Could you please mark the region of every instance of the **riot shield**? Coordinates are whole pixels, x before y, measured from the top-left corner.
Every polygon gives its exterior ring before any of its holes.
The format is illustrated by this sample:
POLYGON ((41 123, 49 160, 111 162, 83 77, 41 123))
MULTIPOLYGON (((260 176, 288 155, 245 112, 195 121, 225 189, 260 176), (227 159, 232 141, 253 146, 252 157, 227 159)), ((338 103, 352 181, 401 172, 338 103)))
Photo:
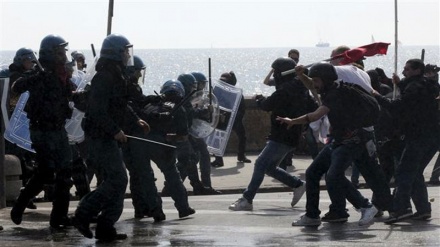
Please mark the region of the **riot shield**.
MULTIPOLYGON (((32 143, 30 139, 29 124, 29 120, 27 117, 27 113, 23 110, 26 104, 29 96, 29 92, 26 92, 21 95, 14 111, 9 122, 9 124, 6 128, 4 135, 5 139, 28 151, 35 152, 31 146, 32 143)), ((84 133, 81 127, 81 123, 84 113, 73 107, 72 101, 69 106, 73 108, 72 118, 67 120, 65 127, 68 134, 69 142, 72 144, 83 142, 84 138, 84 133)), ((77 90, 83 90, 87 84, 91 81, 93 77, 96 73, 95 67, 98 57, 96 57, 93 66, 91 66, 84 77, 80 82, 77 90)))
POLYGON ((30 139, 29 124, 29 119, 27 118, 27 114, 24 110, 27 101, 29 97, 29 93, 25 91, 20 97, 17 103, 13 113, 10 119, 8 126, 5 126, 6 128, 4 135, 4 138, 12 143, 16 144, 18 146, 31 152, 36 152, 31 148, 32 143, 30 139))
MULTIPOLYGON (((65 126, 68 136, 70 144, 81 143, 84 139, 84 132, 81 126, 81 122, 83 118, 85 113, 79 110, 73 106, 73 102, 68 103, 73 109, 73 111, 71 119, 68 119, 65 126)), ((93 64, 88 69, 85 75, 82 74, 82 72, 78 74, 74 77, 75 81, 72 81, 78 86, 77 91, 82 91, 91 81, 96 73, 95 67, 99 57, 95 57, 93 64)))
POLYGON ((205 138, 206 143, 208 146, 208 151, 213 154, 217 156, 223 156, 230 136, 235 119, 236 113, 238 109, 242 96, 242 89, 232 86, 220 80, 216 80, 213 84, 213 93, 216 97, 218 102, 219 108, 219 120, 217 126, 211 134, 205 138))
POLYGON ((190 101, 194 109, 199 112, 207 112, 203 116, 193 119, 191 127, 189 133, 193 136, 197 138, 204 138, 210 135, 215 129, 217 125, 219 118, 219 107, 217 99, 213 93, 211 99, 209 96, 209 92, 201 90, 195 93, 193 97, 190 101))

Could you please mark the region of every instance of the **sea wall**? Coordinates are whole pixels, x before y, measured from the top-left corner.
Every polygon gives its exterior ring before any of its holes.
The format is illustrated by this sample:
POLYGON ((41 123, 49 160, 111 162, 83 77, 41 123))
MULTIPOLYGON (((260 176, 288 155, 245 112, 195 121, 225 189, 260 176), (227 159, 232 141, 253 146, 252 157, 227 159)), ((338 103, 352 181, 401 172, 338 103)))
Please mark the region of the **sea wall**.
MULTIPOLYGON (((270 129, 270 112, 263 111, 257 107, 255 101, 250 97, 245 97, 246 110, 245 115, 243 121, 246 131, 246 135, 247 139, 246 144, 246 152, 260 152, 264 147, 266 142, 266 138, 269 133, 270 129)), ((225 153, 230 154, 237 154, 238 139, 234 132, 232 132, 225 153)))

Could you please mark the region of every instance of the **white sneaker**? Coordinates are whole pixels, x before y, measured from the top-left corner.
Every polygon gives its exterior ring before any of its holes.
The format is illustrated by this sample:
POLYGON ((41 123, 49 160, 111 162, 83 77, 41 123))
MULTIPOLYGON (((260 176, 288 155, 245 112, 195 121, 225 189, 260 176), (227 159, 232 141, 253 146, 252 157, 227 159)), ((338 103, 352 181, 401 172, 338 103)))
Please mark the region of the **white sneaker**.
POLYGON ((370 224, 372 220, 373 220, 375 215, 378 213, 378 209, 373 205, 369 208, 360 208, 361 214, 361 218, 358 223, 360 227, 361 226, 362 226, 370 224))
POLYGON ((306 184, 304 181, 302 185, 298 187, 293 189, 293 196, 291 204, 292 208, 293 207, 298 203, 304 194, 306 190, 306 184))
POLYGON ((319 226, 321 223, 321 219, 319 218, 316 219, 308 217, 309 216, 303 215, 299 220, 293 221, 292 226, 319 226))
POLYGON ((229 209, 235 211, 251 211, 253 210, 253 206, 252 204, 248 202, 248 200, 242 197, 235 202, 229 206, 229 209))

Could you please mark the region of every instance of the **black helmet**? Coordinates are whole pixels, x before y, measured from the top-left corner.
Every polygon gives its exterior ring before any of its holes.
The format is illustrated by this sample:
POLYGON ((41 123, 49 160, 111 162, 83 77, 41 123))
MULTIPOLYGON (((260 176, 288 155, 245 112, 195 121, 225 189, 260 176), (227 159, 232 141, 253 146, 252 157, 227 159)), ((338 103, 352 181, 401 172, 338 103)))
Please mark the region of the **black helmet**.
POLYGON ((24 60, 26 59, 30 59, 32 61, 36 60, 36 58, 33 50, 32 49, 23 47, 18 50, 17 51, 14 57, 13 62, 16 66, 20 66, 22 65, 24 60))
POLYGON ((105 58, 116 61, 122 61, 125 65, 129 66, 134 64, 133 57, 133 46, 125 36, 118 34, 111 34, 105 38, 102 45, 100 52, 100 57, 105 58), (130 57, 127 57, 126 54, 127 50, 130 57))
POLYGON ((134 55, 134 66, 135 70, 141 70, 146 68, 146 65, 145 65, 140 57, 136 55, 134 55))
POLYGON ((197 90, 197 81, 195 77, 191 74, 187 73, 188 74, 182 74, 178 76, 177 80, 181 82, 185 90, 185 93, 188 94, 195 90, 197 90))
POLYGON ((39 52, 39 60, 43 62, 58 62, 63 64, 67 62, 67 56, 65 56, 64 61, 55 61, 56 58, 55 53, 61 49, 65 51, 66 49, 67 51, 68 42, 61 37, 57 35, 50 34, 45 37, 41 42, 39 52))
POLYGON ((198 84, 198 86, 197 84, 198 90, 203 90, 201 89, 205 88, 206 84, 208 81, 206 77, 203 73, 199 72, 191 72, 191 76, 192 74, 195 78, 198 84))
POLYGON ((283 72, 294 69, 296 66, 296 62, 292 59, 289 57, 281 57, 279 58, 278 58, 273 62, 271 67, 274 69, 273 77, 274 77, 276 84, 280 85, 279 84, 284 82, 293 80, 295 78, 295 74, 294 73, 283 76, 280 74, 283 72))
POLYGON ((171 95, 175 95, 181 98, 183 98, 185 94, 185 90, 182 84, 179 80, 168 80, 163 84, 161 88, 160 93, 167 96, 171 95))
POLYGON ((332 82, 338 79, 338 76, 334 66, 332 64, 328 63, 316 63, 309 69, 308 76, 312 78, 317 77, 321 78, 322 81, 327 82, 332 82))
POLYGON ((129 78, 136 80, 139 85, 143 85, 145 77, 145 69, 146 67, 142 60, 139 56, 135 55, 133 56, 134 64, 133 66, 128 66, 126 67, 128 75, 131 77, 129 78))

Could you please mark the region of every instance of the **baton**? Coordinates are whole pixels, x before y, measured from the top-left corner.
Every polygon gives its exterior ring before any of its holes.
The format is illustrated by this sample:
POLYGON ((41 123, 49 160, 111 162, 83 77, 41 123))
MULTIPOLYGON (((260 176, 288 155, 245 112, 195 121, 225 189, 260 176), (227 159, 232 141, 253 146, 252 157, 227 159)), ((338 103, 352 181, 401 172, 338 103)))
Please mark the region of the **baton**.
POLYGON ((173 148, 176 148, 176 146, 171 145, 159 142, 154 141, 147 139, 137 137, 129 135, 125 135, 126 137, 139 140, 152 143, 161 145, 173 148))

